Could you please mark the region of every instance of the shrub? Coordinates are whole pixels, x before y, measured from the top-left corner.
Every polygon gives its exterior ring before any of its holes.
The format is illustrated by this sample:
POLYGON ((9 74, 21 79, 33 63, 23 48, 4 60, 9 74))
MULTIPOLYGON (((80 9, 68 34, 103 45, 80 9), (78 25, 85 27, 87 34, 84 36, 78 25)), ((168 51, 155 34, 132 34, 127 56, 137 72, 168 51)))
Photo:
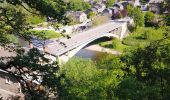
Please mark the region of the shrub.
POLYGON ((148 11, 148 12, 145 13, 145 26, 152 26, 153 25, 153 21, 155 16, 154 17, 154 13, 148 11))
POLYGON ((96 14, 94 12, 90 11, 87 16, 89 18, 93 18, 96 14))
POLYGON ((36 25, 41 23, 45 21, 45 18, 43 17, 37 16, 33 16, 31 14, 28 18, 28 22, 31 24, 36 25))

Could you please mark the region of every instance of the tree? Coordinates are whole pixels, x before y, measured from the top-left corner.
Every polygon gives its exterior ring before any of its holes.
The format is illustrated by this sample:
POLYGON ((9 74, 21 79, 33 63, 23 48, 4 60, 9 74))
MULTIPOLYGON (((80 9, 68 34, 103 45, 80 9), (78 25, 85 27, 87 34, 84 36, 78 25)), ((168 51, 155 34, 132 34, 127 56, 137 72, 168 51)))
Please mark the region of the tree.
POLYGON ((32 99, 40 98, 40 97, 48 99, 49 93, 54 93, 54 95, 59 95, 59 79, 57 75, 56 75, 58 68, 58 67, 57 63, 50 63, 48 59, 43 56, 45 55, 41 53, 36 49, 35 48, 27 51, 27 52, 20 47, 16 44, 13 46, 10 45, 14 43, 7 38, 8 35, 13 35, 24 38, 27 41, 31 42, 30 40, 32 36, 32 35, 29 31, 30 28, 32 28, 28 22, 27 24, 27 19, 28 15, 23 10, 23 9, 30 13, 34 15, 39 14, 43 16, 49 16, 57 19, 58 22, 62 22, 62 21, 65 17, 64 18, 65 6, 63 2, 64 1, 58 0, 37 0, 39 1, 31 0, 3 0, 1 4, 0 5, 0 45, 7 49, 8 50, 15 52, 17 56, 15 57, 4 58, 0 57, 0 64, 1 62, 0 69, 7 71, 10 75, 11 75, 17 79, 22 85, 23 91, 25 94, 29 94, 32 99), (27 81, 26 82, 27 78, 26 75, 33 77, 27 81), (34 84, 33 81, 38 81, 39 85, 34 84), (41 90, 38 90, 42 87, 45 89, 41 90), (16 70, 12 71, 14 70, 8 70, 12 68, 16 70), (7 62, 4 62, 4 59, 6 59, 7 62), (38 78, 42 78, 39 81, 38 78))
POLYGON ((68 10, 77 11, 83 11, 88 9, 92 7, 91 6, 88 2, 84 2, 81 0, 70 0, 67 7, 68 10))
POLYGON ((48 59, 44 57, 44 54, 42 54, 36 49, 34 48, 27 52, 23 49, 17 49, 17 55, 16 57, 2 58, 0 59, 1 65, 0 63, 0 68, 6 71, 11 75, 17 79, 22 85, 22 90, 25 95, 26 93, 26 98, 36 99, 37 98, 49 98, 49 93, 53 93, 56 96, 60 95, 58 90, 60 85, 59 81, 60 77, 61 76, 57 76, 56 73, 59 68, 59 66, 55 63, 51 63, 48 59), (5 60, 9 61, 6 63, 1 63, 5 60), (14 70, 9 70, 12 69, 14 70))
POLYGON ((109 7, 111 7, 115 2, 115 0, 107 0, 106 2, 106 6, 109 7))
POLYGON ((90 11, 87 16, 87 17, 91 19, 91 18, 95 17, 96 14, 92 11, 90 11))
POLYGON ((134 8, 134 7, 129 6, 127 7, 128 15, 134 19, 135 25, 136 27, 140 26, 138 27, 143 26, 144 26, 144 20, 145 22, 144 17, 144 15, 142 11, 138 8, 134 8))
POLYGON ((153 21, 155 16, 154 15, 152 12, 146 12, 145 15, 145 26, 152 26, 153 21))
POLYGON ((170 85, 168 82, 170 81, 170 77, 166 77, 170 75, 170 66, 169 68, 170 62, 169 64, 170 56, 170 41, 169 43, 170 38, 169 31, 167 31, 162 39, 157 40, 153 42, 148 46, 144 48, 139 48, 136 50, 132 51, 133 53, 127 55, 122 58, 122 60, 126 62, 129 75, 132 79, 128 80, 124 83, 123 81, 120 85, 118 91, 122 91, 118 94, 121 99, 122 97, 123 94, 127 96, 124 97, 127 99, 137 99, 141 98, 150 99, 157 99, 168 100, 169 95, 169 91, 170 85), (126 84, 132 85, 131 81, 134 81, 133 84, 134 87, 128 87, 128 85, 126 84), (130 89, 134 89, 133 91, 127 91, 130 90, 130 89), (126 90, 128 90, 126 91, 124 91, 124 88, 126 90))
MULTIPOLYGON (((31 0, 14 0, 16 1, 12 0, 6 0, 9 3, 13 5, 19 5, 21 6, 28 11, 37 14, 35 13, 39 14, 52 17, 58 19, 56 20, 61 21, 64 17, 65 19, 64 15, 66 7, 63 1, 61 0, 47 0, 49 1, 43 0, 37 0, 39 1, 31 0), (39 13, 36 12, 39 11, 39 13), (28 6, 29 8, 26 7, 28 6)), ((5 2, 5 0, 3 1, 5 2)))
POLYGON ((89 100, 94 99, 94 100, 99 99, 115 99, 114 92, 115 87, 117 86, 122 79, 124 75, 124 71, 120 68, 123 68, 124 64, 122 63, 120 63, 120 59, 115 57, 105 55, 105 56, 101 57, 104 59, 100 59, 98 63, 96 64, 90 60, 88 60, 80 58, 74 58, 70 60, 67 64, 62 67, 61 71, 64 75, 65 73, 65 77, 62 81, 62 84, 64 88, 63 97, 63 99, 85 99, 89 100))

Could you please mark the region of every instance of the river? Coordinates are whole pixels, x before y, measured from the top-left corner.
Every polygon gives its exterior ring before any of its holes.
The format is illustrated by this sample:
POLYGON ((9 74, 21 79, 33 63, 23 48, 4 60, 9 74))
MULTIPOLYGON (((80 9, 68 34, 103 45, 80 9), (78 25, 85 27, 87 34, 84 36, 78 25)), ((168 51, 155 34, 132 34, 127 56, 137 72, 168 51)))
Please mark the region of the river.
POLYGON ((96 61, 97 60, 101 57, 105 55, 105 53, 97 51, 89 50, 88 51, 85 47, 84 49, 81 49, 75 56, 84 58, 88 58, 96 61))

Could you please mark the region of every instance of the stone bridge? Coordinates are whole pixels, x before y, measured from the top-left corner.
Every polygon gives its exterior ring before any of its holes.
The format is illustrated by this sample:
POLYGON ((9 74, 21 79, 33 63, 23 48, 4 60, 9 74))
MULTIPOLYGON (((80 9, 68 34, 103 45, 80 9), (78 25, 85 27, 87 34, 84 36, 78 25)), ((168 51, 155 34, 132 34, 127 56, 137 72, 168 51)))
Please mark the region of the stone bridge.
POLYGON ((127 22, 125 21, 109 21, 109 22, 96 27, 90 29, 82 32, 81 33, 77 33, 70 36, 72 38, 66 39, 68 38, 62 38, 50 40, 46 41, 45 46, 44 48, 42 45, 37 45, 34 40, 33 43, 38 49, 43 51, 43 50, 48 54, 47 56, 52 59, 57 58, 58 58, 59 62, 61 63, 66 62, 72 57, 80 50, 87 45, 95 40, 100 38, 103 37, 114 37, 119 39, 123 39, 127 34, 127 22))

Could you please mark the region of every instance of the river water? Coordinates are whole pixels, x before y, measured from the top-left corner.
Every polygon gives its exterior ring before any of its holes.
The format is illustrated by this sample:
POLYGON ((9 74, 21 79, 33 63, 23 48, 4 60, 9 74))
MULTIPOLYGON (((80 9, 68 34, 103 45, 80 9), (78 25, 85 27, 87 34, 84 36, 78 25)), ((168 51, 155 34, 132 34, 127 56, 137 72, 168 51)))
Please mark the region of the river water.
POLYGON ((82 49, 74 56, 79 57, 91 59, 96 61, 97 60, 101 57, 105 55, 105 53, 96 51, 88 50, 84 48, 85 49, 82 49))

